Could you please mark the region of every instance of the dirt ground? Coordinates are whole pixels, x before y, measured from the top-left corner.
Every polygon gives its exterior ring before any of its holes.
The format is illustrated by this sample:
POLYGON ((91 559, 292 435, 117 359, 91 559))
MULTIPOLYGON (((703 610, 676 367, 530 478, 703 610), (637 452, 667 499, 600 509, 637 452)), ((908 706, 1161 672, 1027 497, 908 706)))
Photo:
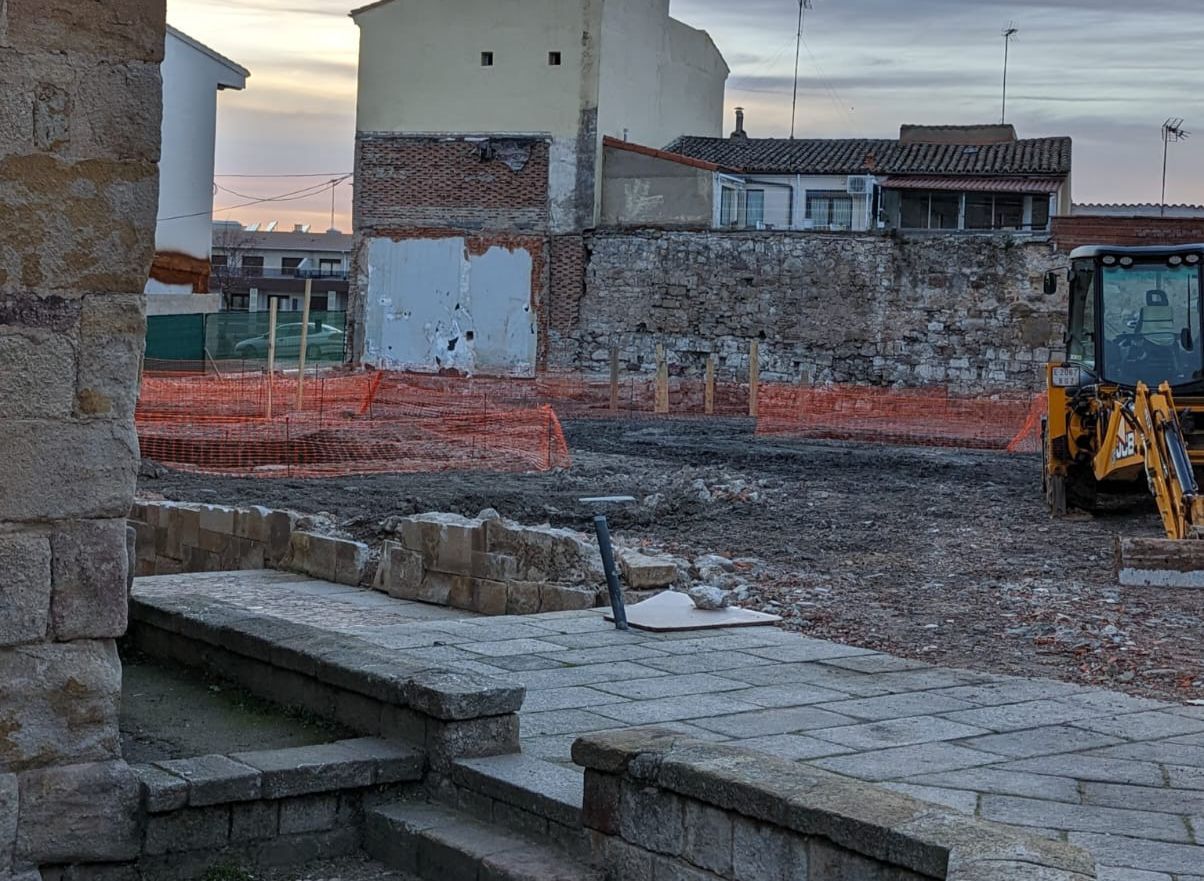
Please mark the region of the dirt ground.
POLYGON ((710 553, 762 561, 748 572, 749 606, 783 614, 788 627, 813 635, 932 662, 1022 675, 1055 677, 1182 701, 1204 699, 1204 591, 1120 588, 1112 567, 1116 535, 1158 535, 1157 514, 1148 499, 1129 503, 1106 515, 1051 521, 1039 494, 1040 464, 1036 456, 755 437, 751 420, 727 420, 565 421, 564 426, 573 456, 571 471, 545 474, 449 473, 313 480, 218 478, 171 473, 141 482, 142 492, 172 499, 228 504, 259 504, 332 515, 348 533, 373 541, 385 517, 435 510, 473 515, 488 507, 517 520, 586 529, 591 511, 576 499, 590 495, 633 494, 641 503, 611 512, 611 523, 619 538, 690 556, 710 553))
POLYGON ((286 748, 329 742, 354 735, 339 727, 295 712, 286 712, 226 682, 188 670, 147 660, 133 652, 124 651, 120 727, 123 757, 132 763, 266 749, 286 748))

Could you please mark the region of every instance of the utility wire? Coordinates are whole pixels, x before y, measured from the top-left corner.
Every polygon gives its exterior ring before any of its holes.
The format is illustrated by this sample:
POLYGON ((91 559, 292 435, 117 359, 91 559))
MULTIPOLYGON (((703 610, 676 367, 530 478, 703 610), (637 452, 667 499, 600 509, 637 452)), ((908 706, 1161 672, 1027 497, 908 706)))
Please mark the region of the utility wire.
MULTIPOLYGON (((348 174, 340 178, 336 178, 319 185, 314 185, 290 192, 271 197, 257 198, 246 196, 239 197, 249 199, 244 203, 186 214, 158 218, 156 222, 163 222, 209 215, 265 203, 294 201, 312 197, 320 194, 328 187, 332 189, 349 178, 352 174, 348 174)), ((215 184, 215 188, 230 192, 225 188, 215 184)))
POLYGON ((214 177, 225 178, 304 178, 315 177, 332 178, 338 176, 352 175, 352 172, 339 172, 337 173, 313 173, 291 174, 274 173, 262 174, 247 174, 243 173, 233 174, 215 174, 214 177))

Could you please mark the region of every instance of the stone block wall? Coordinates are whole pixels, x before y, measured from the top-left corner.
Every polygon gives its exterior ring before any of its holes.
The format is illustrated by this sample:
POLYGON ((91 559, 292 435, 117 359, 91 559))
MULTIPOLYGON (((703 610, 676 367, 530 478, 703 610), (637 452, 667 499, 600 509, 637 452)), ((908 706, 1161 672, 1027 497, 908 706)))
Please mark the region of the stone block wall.
POLYGON ((584 737, 573 745, 573 761, 585 767, 584 824, 590 832, 593 861, 608 881, 649 881, 669 878, 696 881, 832 881, 836 879, 890 879, 894 881, 1085 881, 1096 878, 1094 860, 1079 848, 959 814, 849 778, 749 750, 698 741, 661 729, 633 729, 584 737))
POLYGON ((641 231, 599 231, 588 236, 584 293, 574 305, 570 293, 550 302, 549 367, 605 375, 611 346, 618 347, 624 371, 653 375, 656 345, 664 344, 672 376, 702 378, 707 355, 716 355, 720 379, 747 379, 749 342, 759 340, 762 381, 918 386, 947 385, 957 391, 1028 390, 1043 386, 1042 364, 1061 347, 1066 293, 1043 294, 1043 273, 1065 263, 1048 243, 1025 243, 999 236, 934 236, 902 238, 864 234, 641 231))
POLYGON ((498 518, 468 518, 452 514, 429 514, 401 519, 396 532, 397 539, 384 542, 375 586, 395 597, 455 607, 488 615, 515 615, 594 608, 601 603, 603 578, 596 548, 574 531, 544 527, 528 527, 498 518))
POLYGON ((127 559, 125 519, 135 488, 138 447, 132 419, 144 332, 143 290, 153 255, 158 186, 161 62, 165 27, 162 0, 80 3, 73 0, 10 0, 0 5, 0 318, 0 444, 5 453, 5 475, 0 497, 0 693, 0 876, 19 875, 49 864, 126 859, 134 853, 138 786, 121 756, 117 725, 121 671, 114 640, 126 630, 127 559))

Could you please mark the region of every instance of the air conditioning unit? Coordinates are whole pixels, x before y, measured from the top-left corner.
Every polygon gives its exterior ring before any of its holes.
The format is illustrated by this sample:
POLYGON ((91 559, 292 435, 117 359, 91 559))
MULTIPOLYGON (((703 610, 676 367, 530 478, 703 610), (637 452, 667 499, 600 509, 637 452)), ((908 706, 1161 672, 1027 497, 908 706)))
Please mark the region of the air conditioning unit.
POLYGON ((871 190, 872 184, 874 179, 870 176, 849 176, 847 180, 847 192, 852 195, 867 195, 871 190))

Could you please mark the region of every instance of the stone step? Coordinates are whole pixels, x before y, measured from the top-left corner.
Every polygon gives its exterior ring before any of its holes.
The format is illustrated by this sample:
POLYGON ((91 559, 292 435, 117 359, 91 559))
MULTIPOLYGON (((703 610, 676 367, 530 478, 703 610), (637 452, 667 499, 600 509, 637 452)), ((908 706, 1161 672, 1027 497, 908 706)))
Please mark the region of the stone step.
MULTIPOLYGON (((584 796, 583 775, 577 770, 520 754, 458 760, 452 766, 451 779, 457 787, 513 809, 573 829, 581 828, 582 805, 584 796)), ((497 823, 501 819, 495 805, 493 820, 497 823)))
POLYGON ((395 869, 413 874, 424 881, 600 881, 601 876, 583 862, 555 845, 479 820, 447 807, 420 802, 399 802, 378 807, 367 813, 364 848, 370 856, 395 869))

